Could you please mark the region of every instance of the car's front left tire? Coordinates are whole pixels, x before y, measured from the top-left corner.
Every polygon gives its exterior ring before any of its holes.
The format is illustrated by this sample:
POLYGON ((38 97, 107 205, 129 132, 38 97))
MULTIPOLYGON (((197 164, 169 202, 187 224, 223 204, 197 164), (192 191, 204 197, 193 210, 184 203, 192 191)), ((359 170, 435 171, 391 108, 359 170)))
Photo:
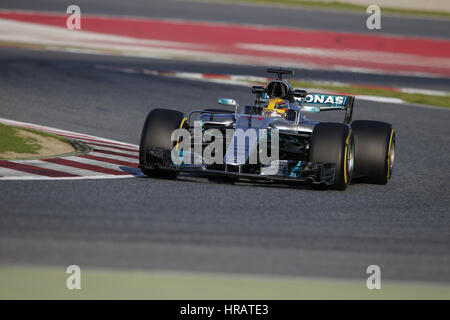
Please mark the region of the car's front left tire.
POLYGON ((329 163, 333 163, 335 167, 334 183, 330 187, 337 190, 345 190, 349 185, 352 179, 354 165, 355 151, 355 146, 352 131, 348 125, 340 123, 324 122, 316 125, 313 131, 310 144, 310 150, 309 161, 314 162, 329 163))

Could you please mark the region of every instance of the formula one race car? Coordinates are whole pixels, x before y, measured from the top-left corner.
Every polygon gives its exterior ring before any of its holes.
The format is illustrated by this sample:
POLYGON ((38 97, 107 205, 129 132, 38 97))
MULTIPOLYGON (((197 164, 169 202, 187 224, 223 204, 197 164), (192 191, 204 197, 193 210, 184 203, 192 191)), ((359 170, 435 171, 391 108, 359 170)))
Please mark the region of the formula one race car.
POLYGON ((293 75, 293 71, 281 69, 268 69, 268 73, 277 73, 277 79, 269 82, 265 87, 255 85, 251 91, 257 96, 253 105, 241 107, 232 99, 219 99, 219 104, 230 106, 230 109, 214 109, 194 110, 187 116, 181 112, 167 109, 154 109, 147 115, 141 137, 139 160, 141 170, 148 176, 174 178, 181 172, 193 172, 211 177, 225 177, 235 179, 267 180, 290 183, 295 182, 308 183, 316 187, 344 190, 355 177, 370 183, 387 184, 392 174, 395 152, 395 134, 391 124, 383 122, 364 120, 352 121, 354 97, 350 96, 312 93, 292 88, 288 81, 283 80, 283 75, 293 75), (345 111, 344 123, 311 121, 305 117, 305 113, 322 111, 339 110, 345 111))

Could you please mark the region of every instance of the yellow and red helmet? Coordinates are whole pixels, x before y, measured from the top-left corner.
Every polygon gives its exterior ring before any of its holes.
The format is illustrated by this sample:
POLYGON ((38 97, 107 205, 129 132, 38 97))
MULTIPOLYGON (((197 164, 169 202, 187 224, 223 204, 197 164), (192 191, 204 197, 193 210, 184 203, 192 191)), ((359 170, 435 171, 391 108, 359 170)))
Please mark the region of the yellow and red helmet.
POLYGON ((275 115, 285 116, 288 105, 286 101, 282 99, 278 98, 273 98, 268 100, 265 104, 263 108, 263 112, 268 116, 277 116, 275 115))

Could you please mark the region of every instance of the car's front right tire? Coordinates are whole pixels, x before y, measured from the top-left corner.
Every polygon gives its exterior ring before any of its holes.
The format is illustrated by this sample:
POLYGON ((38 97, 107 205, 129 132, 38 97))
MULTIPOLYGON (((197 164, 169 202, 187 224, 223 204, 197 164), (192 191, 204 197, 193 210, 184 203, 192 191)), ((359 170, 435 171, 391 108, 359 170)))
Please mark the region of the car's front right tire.
POLYGON ((171 141, 171 136, 174 130, 182 128, 188 128, 187 119, 184 113, 178 111, 166 109, 154 109, 147 115, 141 135, 139 154, 139 166, 144 174, 155 177, 166 178, 175 178, 178 173, 176 170, 164 168, 160 168, 156 162, 154 164, 150 158, 149 160, 148 153, 150 149, 168 150, 170 152, 177 142, 171 141))
POLYGON ((386 184, 390 179, 392 175, 395 157, 395 151, 396 141, 395 132, 391 124, 385 122, 365 120, 354 120, 351 125, 354 134, 356 150, 355 163, 355 170, 357 174, 363 177, 363 181, 378 184, 386 184))

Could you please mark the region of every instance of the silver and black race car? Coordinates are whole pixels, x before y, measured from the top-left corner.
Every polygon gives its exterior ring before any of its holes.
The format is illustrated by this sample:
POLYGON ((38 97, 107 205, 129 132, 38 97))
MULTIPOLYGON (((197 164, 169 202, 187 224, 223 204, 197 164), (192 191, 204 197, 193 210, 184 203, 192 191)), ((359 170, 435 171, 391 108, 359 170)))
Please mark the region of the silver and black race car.
POLYGON ((356 178, 369 183, 386 184, 392 175, 395 153, 395 133, 391 124, 377 121, 359 120, 352 121, 352 115, 355 98, 351 96, 316 93, 292 88, 288 81, 283 79, 283 75, 293 75, 293 71, 282 69, 268 69, 268 73, 277 73, 277 79, 268 82, 266 86, 253 86, 252 91, 256 98, 252 105, 241 107, 234 100, 220 98, 218 103, 232 108, 228 109, 214 109, 194 110, 187 117, 183 112, 167 109, 154 109, 147 115, 141 137, 139 160, 141 170, 148 176, 174 178, 181 172, 187 172, 235 180, 239 179, 268 180, 289 183, 308 183, 315 187, 343 190, 356 178), (306 118, 305 113, 325 111, 340 110, 345 112, 344 123, 312 121, 306 118))

